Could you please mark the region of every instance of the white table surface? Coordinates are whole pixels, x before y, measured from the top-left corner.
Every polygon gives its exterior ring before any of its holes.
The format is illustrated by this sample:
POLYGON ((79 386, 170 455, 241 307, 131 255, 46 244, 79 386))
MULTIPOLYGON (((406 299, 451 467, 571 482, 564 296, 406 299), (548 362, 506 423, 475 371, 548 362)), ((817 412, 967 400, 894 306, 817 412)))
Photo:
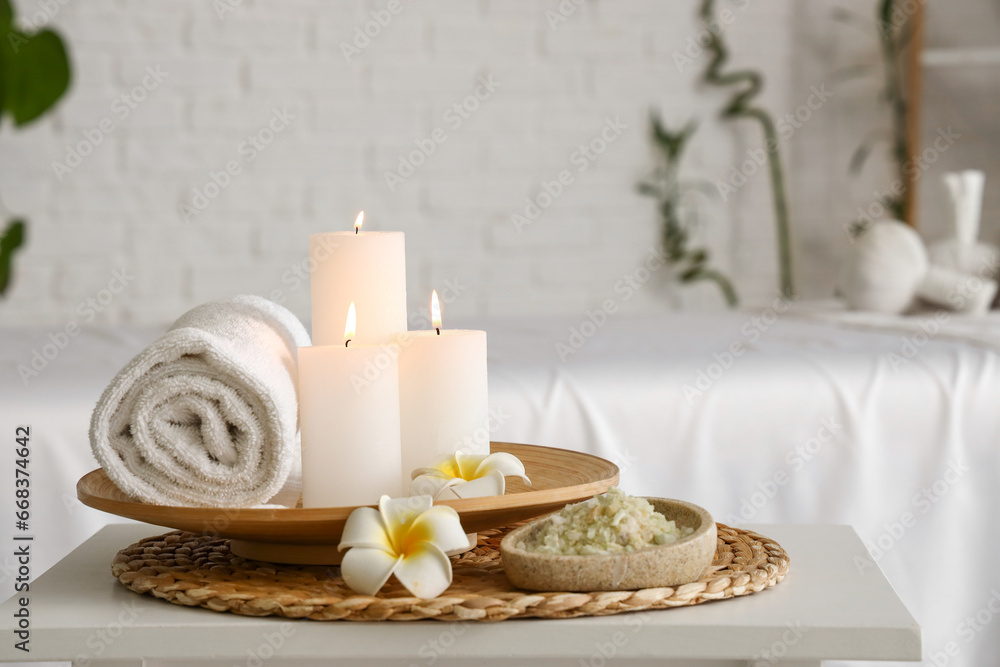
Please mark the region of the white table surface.
POLYGON ((750 662, 772 647, 784 655, 778 664, 815 667, 822 660, 920 660, 921 629, 877 567, 859 571, 853 560, 868 554, 852 527, 832 525, 762 525, 751 528, 778 541, 791 556, 791 570, 782 584, 752 596, 692 607, 567 620, 513 620, 496 623, 392 622, 316 622, 270 618, 253 618, 178 606, 128 591, 110 576, 110 563, 116 551, 142 538, 165 532, 157 526, 124 524, 106 527, 31 584, 31 655, 13 649, 14 598, 0 606, 0 661, 72 661, 79 665, 157 666, 171 664, 198 665, 219 664, 275 667, 286 664, 493 665, 521 663, 535 665, 675 664, 720 665, 771 664, 750 662))

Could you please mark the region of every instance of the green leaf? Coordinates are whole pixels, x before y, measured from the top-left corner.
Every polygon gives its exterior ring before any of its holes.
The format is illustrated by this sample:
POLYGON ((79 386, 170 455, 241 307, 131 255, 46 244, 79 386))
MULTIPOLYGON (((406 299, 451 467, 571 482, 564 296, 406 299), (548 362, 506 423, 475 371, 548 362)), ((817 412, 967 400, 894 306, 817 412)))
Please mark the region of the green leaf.
MULTIPOLYGON (((718 272, 708 268, 708 252, 703 248, 688 251, 689 228, 697 224, 698 197, 717 196, 716 187, 711 182, 704 180, 681 181, 679 177, 679 161, 688 141, 698 126, 692 119, 678 132, 671 132, 661 121, 655 110, 650 110, 651 138, 662 162, 651 174, 637 184, 637 193, 656 197, 659 201, 659 209, 661 220, 660 239, 664 256, 673 269, 679 272, 677 278, 682 284, 706 279, 715 281, 725 294, 728 303, 734 304, 735 295, 728 280, 718 272)), ((705 0, 705 5, 711 8, 711 0, 705 0)))
POLYGON ((866 231, 869 225, 868 221, 859 219, 849 224, 848 231, 852 240, 856 239, 866 231))
POLYGON ((656 198, 660 198, 661 193, 659 188, 652 184, 647 182, 640 182, 637 187, 637 190, 640 194, 656 198))
POLYGON ((729 279, 715 269, 708 269, 701 274, 700 278, 710 280, 716 283, 716 284, 722 292, 727 304, 730 308, 735 307, 739 302, 738 296, 729 279))
POLYGON ((665 148, 670 145, 672 138, 661 122, 658 115, 659 114, 652 110, 650 112, 650 120, 651 128, 654 139, 661 147, 665 148))
POLYGON ((12 114, 16 125, 22 126, 35 120, 52 107, 70 86, 71 74, 67 53, 60 37, 52 30, 44 30, 32 35, 26 35, 13 28, 7 35, 8 39, 3 49, 4 63, 4 94, 3 107, 12 114))
POLYGON ((852 155, 849 165, 849 173, 854 174, 859 173, 871 152, 872 145, 868 143, 859 145, 852 155))
POLYGON ((701 277, 703 269, 701 266, 696 266, 686 270, 680 274, 680 280, 683 282, 693 282, 701 277))
POLYGON ((894 6, 894 0, 882 0, 882 1, 878 10, 878 20, 884 25, 891 25, 892 17, 894 6))
POLYGON ((13 21, 13 9, 9 1, 10 0, 0 0, 0 28, 5 33, 8 31, 13 21))
POLYGON ((0 296, 5 293, 10 283, 12 258, 15 251, 24 243, 25 233, 24 220, 17 219, 10 222, 0 237, 0 296))
POLYGON ((676 162, 679 158, 687 142, 698 126, 696 122, 690 121, 677 133, 672 132, 664 126, 655 110, 650 110, 650 123, 653 137, 656 143, 663 151, 669 163, 676 162))
POLYGON ((849 166, 849 173, 853 174, 857 174, 861 169, 874 149, 881 144, 886 143, 891 145, 893 138, 891 130, 885 129, 869 131, 861 145, 857 148, 852 156, 849 166))
POLYGON ((678 144, 681 146, 685 145, 696 130, 698 126, 697 122, 693 120, 689 120, 688 122, 681 131, 678 138, 678 144))
POLYGON ((670 147, 671 158, 675 161, 679 161, 685 147, 698 125, 693 121, 689 121, 681 130, 680 132, 672 135, 672 139, 670 147))

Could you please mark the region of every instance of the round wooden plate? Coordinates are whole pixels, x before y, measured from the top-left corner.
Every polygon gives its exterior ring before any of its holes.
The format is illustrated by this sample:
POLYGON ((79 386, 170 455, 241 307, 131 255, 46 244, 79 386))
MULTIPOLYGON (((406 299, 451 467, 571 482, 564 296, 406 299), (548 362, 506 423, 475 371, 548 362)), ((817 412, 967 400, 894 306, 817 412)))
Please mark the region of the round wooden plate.
MULTIPOLYGON (((115 515, 171 528, 229 538, 233 549, 245 557, 276 562, 314 564, 333 564, 340 561, 336 549, 345 521, 355 507, 315 508, 211 508, 153 505, 132 500, 118 489, 100 468, 82 477, 77 484, 77 497, 86 505, 115 515)), ((507 494, 500 496, 440 501, 458 511, 464 528, 471 533, 504 526, 559 510, 568 503, 578 502, 604 492, 618 483, 619 470, 615 464, 593 455, 555 448, 521 444, 491 442, 491 452, 510 452, 522 461, 533 485, 526 487, 518 478, 507 479, 507 494)))

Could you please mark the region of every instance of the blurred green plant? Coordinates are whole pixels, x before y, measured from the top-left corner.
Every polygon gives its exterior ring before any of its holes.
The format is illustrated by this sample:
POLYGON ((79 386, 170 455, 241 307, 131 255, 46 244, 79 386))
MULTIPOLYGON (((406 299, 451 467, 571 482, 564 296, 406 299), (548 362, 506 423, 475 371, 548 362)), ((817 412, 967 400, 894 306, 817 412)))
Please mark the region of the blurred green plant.
MULTIPOLYGON (((902 55, 912 35, 912 23, 905 19, 906 13, 897 13, 897 0, 880 0, 876 8, 876 15, 874 20, 844 8, 837 8, 832 15, 838 21, 861 28, 866 33, 874 28, 879 40, 883 82, 880 99, 889 106, 892 128, 873 131, 863 140, 852 156, 849 167, 849 173, 856 175, 860 173, 868 158, 877 146, 884 143, 888 144, 890 155, 899 185, 887 191, 881 202, 896 219, 906 222, 909 213, 906 209, 911 183, 906 171, 910 153, 909 138, 907 132, 908 103, 903 85, 902 55), (895 21, 894 16, 903 16, 905 20, 895 21)), ((870 74, 873 68, 869 63, 862 63, 845 68, 839 72, 839 77, 845 79, 870 74)), ((865 224, 859 220, 854 223, 852 230, 855 234, 863 231, 865 224)))
POLYGON ((656 199, 662 220, 661 239, 667 261, 682 283, 691 283, 703 280, 713 281, 719 288, 730 308, 738 304, 738 297, 729 279, 719 271, 708 266, 709 252, 704 248, 689 248, 690 230, 697 222, 698 207, 690 203, 689 195, 701 190, 714 191, 710 184, 680 180, 680 162, 685 149, 696 128, 695 123, 690 122, 678 132, 671 132, 662 123, 654 111, 650 116, 651 132, 659 163, 647 178, 638 184, 639 193, 656 199))
MULTIPOLYGON (((16 129, 30 124, 52 108, 68 89, 71 79, 71 69, 66 49, 60 36, 49 28, 28 33, 15 26, 13 8, 9 0, 0 0, 0 26, 4 35, 0 42, 0 123, 9 115, 16 129)), ((11 283, 12 261, 15 253, 24 243, 26 236, 24 219, 17 218, 8 221, 0 235, 0 297, 4 294, 11 283)))
POLYGON ((23 244, 24 238, 24 231, 25 225, 23 220, 19 219, 9 221, 0 237, 0 295, 5 292, 10 281, 11 271, 10 272, 12 254, 23 244))
POLYGON ((764 134, 774 207, 778 247, 780 289, 783 296, 790 299, 794 294, 789 220, 783 168, 779 148, 779 139, 775 123, 769 112, 753 104, 754 100, 762 90, 764 78, 761 73, 750 70, 737 70, 723 73, 723 68, 728 59, 729 52, 721 36, 720 23, 715 16, 715 0, 703 0, 700 11, 700 16, 708 35, 706 49, 712 56, 703 76, 705 83, 723 88, 738 87, 721 112, 722 117, 728 119, 748 118, 759 123, 764 134))

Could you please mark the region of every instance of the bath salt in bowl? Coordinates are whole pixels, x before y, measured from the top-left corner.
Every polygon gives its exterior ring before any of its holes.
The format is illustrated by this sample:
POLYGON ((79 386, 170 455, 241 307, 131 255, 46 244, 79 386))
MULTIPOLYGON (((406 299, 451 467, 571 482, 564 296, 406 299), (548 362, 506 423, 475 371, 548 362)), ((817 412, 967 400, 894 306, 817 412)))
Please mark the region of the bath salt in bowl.
POLYGON ((614 489, 607 494, 566 508, 561 512, 535 521, 511 532, 501 541, 501 555, 505 573, 515 586, 529 590, 546 591, 598 591, 629 590, 679 585, 697 580, 713 560, 717 545, 716 525, 710 514, 700 507, 683 501, 658 498, 632 498, 614 489))
POLYGON ((580 503, 572 504, 550 517, 550 521, 517 546, 531 552, 552 555, 601 555, 634 551, 638 549, 669 544, 693 533, 693 528, 686 526, 679 527, 654 509, 646 499, 631 496, 614 487, 607 492, 580 503))

